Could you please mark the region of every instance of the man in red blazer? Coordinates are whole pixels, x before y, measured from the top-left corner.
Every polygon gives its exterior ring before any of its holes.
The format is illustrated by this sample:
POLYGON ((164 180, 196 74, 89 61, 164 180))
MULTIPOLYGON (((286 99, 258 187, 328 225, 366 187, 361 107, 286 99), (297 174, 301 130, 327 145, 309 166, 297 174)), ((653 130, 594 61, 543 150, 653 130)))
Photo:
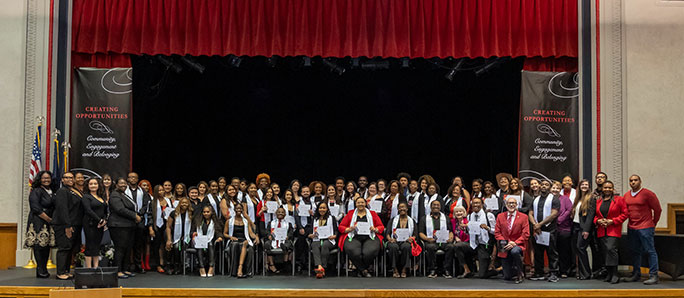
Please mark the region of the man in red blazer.
POLYGON ((529 227, 528 216, 518 211, 517 206, 517 200, 512 197, 507 197, 505 204, 507 212, 498 214, 496 222, 495 232, 495 236, 498 246, 498 256, 502 259, 503 271, 505 280, 514 280, 516 284, 524 281, 524 269, 522 261, 522 257, 525 251, 529 236, 529 227))

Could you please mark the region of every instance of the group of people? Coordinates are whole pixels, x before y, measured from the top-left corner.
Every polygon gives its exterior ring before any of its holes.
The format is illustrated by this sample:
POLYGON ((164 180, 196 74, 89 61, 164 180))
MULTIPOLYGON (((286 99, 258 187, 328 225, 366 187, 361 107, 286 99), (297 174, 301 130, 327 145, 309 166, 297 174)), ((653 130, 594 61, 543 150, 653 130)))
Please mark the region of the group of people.
POLYGON ((44 171, 37 174, 29 199, 31 208, 25 245, 33 248, 39 278, 49 277, 46 267, 50 247, 57 246, 57 279, 69 279, 73 255, 81 246, 81 229, 85 237, 85 267, 98 267, 103 234, 108 230, 114 246, 114 263, 122 279, 155 267, 159 273, 176 274, 183 272, 188 261, 185 254, 191 250, 197 255, 200 276, 209 277, 215 274, 217 255, 225 254, 231 275, 245 278, 254 274, 259 251, 264 252, 263 268, 276 275, 289 261, 299 271, 314 272, 319 279, 337 265, 336 259, 343 253, 351 262, 340 265, 362 277, 371 277, 374 270, 389 270, 395 278, 403 278, 421 266, 428 277, 488 278, 502 274, 505 280, 522 283, 529 267, 529 279, 554 281, 571 276, 580 279, 601 278, 608 282, 640 281, 641 254, 649 254, 650 275, 645 284, 658 284, 658 262, 653 240, 655 227, 660 217, 661 208, 655 193, 642 187, 638 174, 629 177, 630 190, 620 197, 603 171, 596 174, 594 190, 587 179, 576 184, 569 175, 558 181, 530 179, 528 188, 524 189, 521 179, 502 172, 496 176, 496 183, 475 179, 467 190, 461 177, 454 177, 443 197, 434 178, 427 174, 413 180, 407 172, 398 174, 396 180, 371 182, 363 175, 355 181, 338 177, 330 186, 318 180, 307 185, 295 179, 285 187, 271 181, 269 174, 259 174, 254 182, 238 178, 221 178, 193 186, 167 181, 155 186, 132 172, 115 180, 108 176, 85 179, 82 173, 67 172, 62 175, 61 188, 53 193, 51 173, 44 171), (618 278, 618 241, 627 220, 634 271, 629 278, 618 278), (374 268, 374 261, 382 254, 387 254, 386 268, 374 268), (548 257, 548 273, 545 273, 544 254, 548 257), (593 250, 590 264, 587 249, 593 250))

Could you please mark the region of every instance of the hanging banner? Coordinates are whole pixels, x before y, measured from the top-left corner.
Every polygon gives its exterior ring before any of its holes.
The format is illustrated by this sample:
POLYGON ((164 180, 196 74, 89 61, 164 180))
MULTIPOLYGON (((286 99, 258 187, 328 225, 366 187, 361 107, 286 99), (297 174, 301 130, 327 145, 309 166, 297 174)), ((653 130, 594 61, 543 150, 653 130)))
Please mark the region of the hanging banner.
POLYGON ((69 165, 72 171, 82 172, 87 177, 100 177, 104 174, 110 174, 112 178, 125 177, 130 168, 131 154, 132 100, 132 68, 124 68, 103 69, 95 68, 80 68, 75 70, 71 114, 71 123, 69 165))
POLYGON ((579 92, 578 73, 567 73, 523 71, 522 75, 519 144, 519 176, 525 185, 529 185, 529 179, 536 178, 542 180, 561 180, 565 175, 570 175, 576 184, 579 176, 579 128, 578 124, 579 92))

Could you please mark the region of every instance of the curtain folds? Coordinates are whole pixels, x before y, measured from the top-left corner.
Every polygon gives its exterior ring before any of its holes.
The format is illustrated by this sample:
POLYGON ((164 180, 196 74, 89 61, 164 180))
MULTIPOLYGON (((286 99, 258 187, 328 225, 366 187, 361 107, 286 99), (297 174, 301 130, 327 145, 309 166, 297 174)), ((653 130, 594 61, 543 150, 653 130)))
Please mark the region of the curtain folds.
POLYGON ((463 57, 520 56, 550 58, 557 57, 577 58, 577 0, 298 0, 112 0, 108 1, 74 0, 73 12, 72 51, 77 63, 131 63, 105 56, 119 56, 123 54, 236 55, 354 57, 463 57))

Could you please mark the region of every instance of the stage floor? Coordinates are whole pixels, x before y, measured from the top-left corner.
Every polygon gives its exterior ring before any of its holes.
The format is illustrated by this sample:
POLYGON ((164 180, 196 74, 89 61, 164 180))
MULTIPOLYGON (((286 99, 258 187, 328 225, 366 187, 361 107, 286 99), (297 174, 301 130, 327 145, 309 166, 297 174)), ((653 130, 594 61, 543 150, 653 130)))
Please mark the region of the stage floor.
MULTIPOLYGON (((389 277, 360 278, 356 277, 328 277, 318 280, 313 277, 301 276, 257 276, 250 278, 242 279, 226 276, 216 276, 209 278, 202 278, 196 275, 190 276, 184 276, 180 275, 172 276, 163 275, 156 272, 148 272, 129 279, 119 279, 119 285, 125 288, 193 288, 236 289, 386 289, 398 290, 402 289, 411 290, 491 290, 514 289, 539 290, 577 290, 600 289, 610 290, 615 289, 673 289, 684 290, 684 280, 672 281, 668 276, 662 276, 660 285, 646 286, 641 283, 621 283, 614 285, 596 280, 580 281, 574 278, 561 279, 557 284, 545 281, 533 281, 527 280, 523 283, 517 285, 498 278, 493 278, 488 280, 472 279, 447 279, 440 277, 432 279, 425 277, 411 277, 400 279, 389 277)), ((0 270, 0 286, 53 287, 73 287, 72 281, 59 281, 54 278, 54 270, 49 270, 52 275, 49 279, 36 279, 34 269, 15 268, 7 270, 0 270)))

